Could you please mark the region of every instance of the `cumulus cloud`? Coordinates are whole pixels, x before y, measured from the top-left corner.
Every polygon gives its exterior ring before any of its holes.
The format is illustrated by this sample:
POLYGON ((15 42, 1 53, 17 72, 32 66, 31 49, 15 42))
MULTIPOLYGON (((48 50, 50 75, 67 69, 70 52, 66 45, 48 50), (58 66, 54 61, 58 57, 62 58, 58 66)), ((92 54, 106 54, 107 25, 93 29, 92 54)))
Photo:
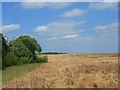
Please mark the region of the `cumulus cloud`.
POLYGON ((59 39, 66 39, 75 38, 79 36, 79 35, 82 31, 80 27, 84 25, 85 22, 83 21, 76 22, 74 21, 60 21, 56 22, 53 22, 48 24, 44 26, 45 28, 46 29, 41 31, 41 28, 38 27, 42 27, 40 26, 36 27, 34 30, 35 33, 36 31, 36 28, 40 28, 37 30, 38 35, 39 33, 40 35, 40 36, 44 38, 48 38, 52 40, 59 39))
POLYGON ((21 5, 24 9, 32 9, 45 8, 54 9, 55 10, 62 9, 71 5, 73 3, 67 2, 69 3, 63 2, 22 2, 21 5))
POLYGON ((6 25, 2 26, 2 32, 9 32, 14 31, 20 29, 20 25, 18 24, 9 24, 11 25, 6 25))
POLYGON ((70 17, 81 16, 85 14, 87 12, 84 10, 78 9, 74 9, 70 11, 68 11, 59 16, 66 17, 70 17))
POLYGON ((77 35, 66 35, 59 38, 68 39, 79 37, 79 35, 75 34, 77 35))
POLYGON ((118 23, 114 22, 116 23, 112 23, 103 25, 99 25, 95 27, 94 28, 95 32, 100 35, 105 35, 106 36, 110 34, 114 34, 118 32, 118 23))
POLYGON ((107 10, 105 9, 109 10, 113 10, 117 9, 117 5, 118 7, 117 3, 113 2, 104 2, 106 1, 103 2, 91 3, 90 2, 89 9, 98 10, 107 10))
POLYGON ((43 25, 44 26, 40 26, 36 27, 34 31, 37 32, 42 32, 47 30, 47 27, 43 25))

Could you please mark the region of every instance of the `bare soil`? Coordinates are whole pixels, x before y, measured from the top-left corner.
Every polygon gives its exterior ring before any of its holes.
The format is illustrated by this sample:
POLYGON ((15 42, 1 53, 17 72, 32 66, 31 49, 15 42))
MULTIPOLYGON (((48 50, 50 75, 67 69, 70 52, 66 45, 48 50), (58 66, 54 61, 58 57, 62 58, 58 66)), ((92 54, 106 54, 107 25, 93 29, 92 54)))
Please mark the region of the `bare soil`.
POLYGON ((118 59, 117 55, 101 55, 103 54, 97 55, 93 55, 71 54, 63 54, 59 55, 48 55, 49 60, 48 63, 42 64, 41 66, 34 70, 21 77, 17 78, 14 79, 14 80, 6 82, 3 86, 5 88, 15 88, 19 87, 23 88, 27 87, 28 88, 117 88, 118 86, 118 59))

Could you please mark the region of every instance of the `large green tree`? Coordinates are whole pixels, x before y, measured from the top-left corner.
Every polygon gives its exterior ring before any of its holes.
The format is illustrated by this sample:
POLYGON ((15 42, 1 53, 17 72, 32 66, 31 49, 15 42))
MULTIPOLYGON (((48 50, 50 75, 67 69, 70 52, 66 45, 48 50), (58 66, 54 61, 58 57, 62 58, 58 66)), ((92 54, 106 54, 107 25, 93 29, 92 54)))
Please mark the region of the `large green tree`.
POLYGON ((33 60, 33 56, 31 52, 23 43, 18 40, 13 40, 9 42, 9 46, 10 52, 11 53, 17 56, 18 58, 19 59, 23 57, 24 57, 30 60, 31 62, 33 60))
POLYGON ((36 58, 35 51, 39 52, 39 54, 42 50, 41 46, 39 45, 35 39, 30 37, 31 36, 23 35, 21 36, 20 37, 15 40, 17 40, 21 42, 31 51, 33 55, 33 59, 35 60, 36 58))

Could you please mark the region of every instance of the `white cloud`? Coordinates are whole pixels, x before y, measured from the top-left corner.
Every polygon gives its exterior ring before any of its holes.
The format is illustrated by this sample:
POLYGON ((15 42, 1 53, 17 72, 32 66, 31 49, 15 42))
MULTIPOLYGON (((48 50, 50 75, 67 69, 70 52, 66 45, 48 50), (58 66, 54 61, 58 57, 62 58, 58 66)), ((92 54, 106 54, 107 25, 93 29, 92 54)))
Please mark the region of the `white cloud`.
POLYGON ((21 5, 24 9, 32 9, 45 8, 54 9, 55 10, 62 9, 71 5, 73 3, 68 2, 70 3, 60 2, 22 2, 21 5))
POLYGON ((37 26, 39 27, 35 27, 37 28, 33 31, 38 32, 42 32, 47 30, 47 27, 45 26, 37 26))
POLYGON ((5 32, 9 32, 14 31, 20 29, 20 25, 16 24, 9 24, 11 25, 6 25, 2 26, 2 31, 5 32))
POLYGON ((103 0, 103 2, 118 2, 120 0, 103 0))
POLYGON ((110 9, 108 10, 113 10, 117 9, 117 5, 118 7, 117 3, 113 2, 104 2, 106 1, 102 2, 92 3, 90 3, 89 8, 95 10, 105 10, 108 9, 106 10, 110 9))
POLYGON ((53 37, 48 40, 50 40, 63 39, 72 39, 77 38, 81 35, 75 34, 77 35, 73 34, 75 35, 68 35, 57 37, 53 37))
MULTIPOLYGON (((61 21, 59 22, 54 22, 50 23, 45 26, 44 25, 45 29, 44 32, 41 32, 41 30, 37 30, 37 33, 40 34, 41 39, 42 38, 48 38, 52 40, 59 39, 63 39, 67 38, 65 39, 75 38, 79 36, 79 35, 82 31, 80 27, 83 25, 84 25, 85 22, 83 21, 78 22, 70 21, 61 21)), ((36 29, 34 29, 34 32, 36 32, 36 29)), ((37 26, 40 27, 42 26, 37 26)))
POLYGON ((106 36, 112 34, 114 34, 118 32, 118 23, 114 22, 116 23, 104 24, 106 25, 101 25, 94 27, 94 31, 95 30, 97 34, 106 36))
POLYGON ((68 39, 79 37, 79 35, 64 35, 66 36, 62 36, 59 38, 68 39))
POLYGON ((78 9, 74 9, 70 11, 68 11, 59 16, 66 17, 70 17, 81 16, 85 14, 86 13, 85 10, 78 9))

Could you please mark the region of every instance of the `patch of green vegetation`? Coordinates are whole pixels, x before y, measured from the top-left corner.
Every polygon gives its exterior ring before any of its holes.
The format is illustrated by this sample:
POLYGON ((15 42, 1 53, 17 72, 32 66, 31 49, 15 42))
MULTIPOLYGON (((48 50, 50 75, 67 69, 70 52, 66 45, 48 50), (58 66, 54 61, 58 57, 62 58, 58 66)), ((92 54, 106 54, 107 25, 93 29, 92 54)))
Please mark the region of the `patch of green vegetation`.
POLYGON ((39 63, 36 63, 32 64, 26 64, 18 66, 16 66, 6 67, 5 70, 2 71, 2 82, 3 84, 7 81, 13 80, 15 78, 20 77, 24 75, 33 70, 34 70, 42 64, 39 63))
POLYGON ((39 61, 42 59, 42 61, 46 60, 47 62, 47 57, 45 57, 39 59, 38 57, 37 59, 38 61, 34 61, 36 60, 36 53, 35 52, 41 53, 42 49, 40 45, 35 39, 36 38, 29 37, 31 36, 23 35, 22 35, 15 39, 9 41, 9 43, 7 43, 7 41, 5 39, 3 34, 1 32, 0 35, 1 39, 0 41, 2 45, 0 49, 2 52, 2 69, 6 69, 4 68, 11 66, 24 64, 31 63, 35 63, 39 61))
POLYGON ((38 63, 47 63, 48 61, 48 60, 47 56, 44 56, 40 57, 42 56, 37 56, 35 62, 38 63))

